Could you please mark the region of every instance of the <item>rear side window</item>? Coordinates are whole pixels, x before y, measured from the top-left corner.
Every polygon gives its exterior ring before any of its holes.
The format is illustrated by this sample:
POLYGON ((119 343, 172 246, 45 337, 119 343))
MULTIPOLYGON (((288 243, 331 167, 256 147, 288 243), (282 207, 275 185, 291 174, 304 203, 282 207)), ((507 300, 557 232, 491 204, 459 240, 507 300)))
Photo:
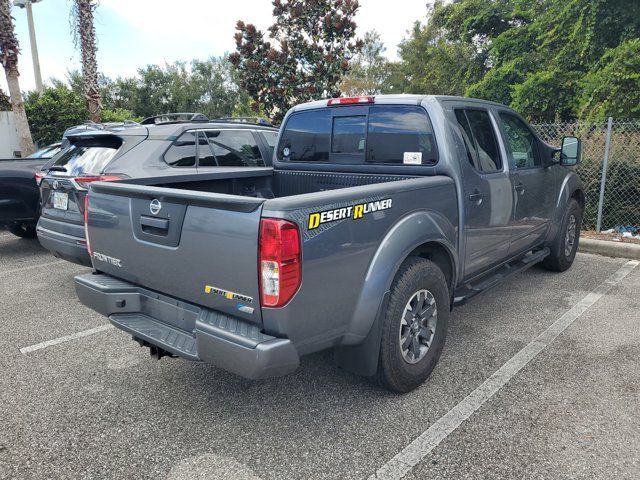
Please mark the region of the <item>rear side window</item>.
POLYGON ((260 167, 265 165, 255 138, 252 132, 247 130, 223 130, 219 131, 206 131, 205 134, 218 166, 256 166, 260 167))
POLYGON ((101 174, 108 164, 115 155, 123 142, 118 138, 110 137, 112 138, 90 139, 82 140, 72 143, 70 147, 60 154, 52 166, 62 167, 66 169, 65 175, 76 176, 87 174, 101 174))
POLYGON ((458 121, 467 151, 468 160, 473 167, 477 170, 487 173, 497 172, 502 170, 502 162, 494 129, 488 112, 483 110, 467 109, 455 110, 456 118, 458 121))
POLYGON ((181 135, 167 151, 164 156, 165 162, 171 166, 176 167, 194 167, 196 163, 196 133, 192 131, 188 131, 181 135))
POLYGON ((365 162, 380 164, 432 165, 437 163, 437 150, 432 127, 426 111, 419 106, 373 106, 360 108, 352 116, 341 115, 340 107, 306 111, 293 114, 288 120, 282 133, 277 157, 285 161, 307 161, 361 164, 365 162))

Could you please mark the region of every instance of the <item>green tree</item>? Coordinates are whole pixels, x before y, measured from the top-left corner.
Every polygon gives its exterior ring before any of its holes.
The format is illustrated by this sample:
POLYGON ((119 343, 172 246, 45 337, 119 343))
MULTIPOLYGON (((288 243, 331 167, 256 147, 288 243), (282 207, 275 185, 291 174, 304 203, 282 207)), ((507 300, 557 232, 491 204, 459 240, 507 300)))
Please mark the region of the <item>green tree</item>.
POLYGON ((248 103, 248 95, 239 86, 232 66, 228 59, 223 57, 213 57, 206 60, 194 60, 190 62, 177 62, 163 66, 149 65, 139 70, 135 77, 119 78, 113 81, 105 79, 99 83, 106 107, 130 110, 137 117, 144 117, 171 112, 198 112, 213 118, 232 115, 237 106, 248 103))
POLYGON ((344 76, 340 85, 340 89, 346 96, 368 95, 372 95, 384 93, 391 93, 393 90, 393 86, 389 81, 393 73, 393 68, 391 64, 384 56, 385 49, 384 44, 379 33, 374 30, 366 33, 363 39, 363 44, 361 52, 355 55, 349 63, 349 70, 344 76))
POLYGON ((273 0, 275 22, 269 29, 270 41, 265 38, 265 34, 253 25, 239 21, 236 26, 237 32, 235 36, 237 51, 230 56, 230 60, 237 67, 241 85, 254 100, 253 109, 263 109, 274 121, 279 121, 292 105, 316 98, 340 96, 339 83, 349 67, 349 60, 361 50, 362 42, 355 39, 356 24, 353 19, 359 7, 358 0, 273 0))
POLYGON ((35 91, 29 92, 26 97, 25 106, 32 128, 34 140, 41 146, 60 141, 63 133, 69 127, 83 123, 88 120, 88 114, 84 97, 74 92, 61 82, 54 82, 54 86, 50 88, 45 88, 41 94, 35 91))
POLYGON ((10 111, 11 109, 11 104, 9 96, 5 94, 3 90, 1 88, 0 91, 0 111, 10 111))
POLYGON ((589 119, 602 120, 609 116, 613 116, 618 119, 633 118, 640 118, 640 39, 636 38, 625 42, 615 48, 608 50, 594 69, 589 72, 581 81, 582 91, 579 104, 579 115, 589 119))
POLYGON ((509 104, 529 117, 541 120, 568 119, 579 116, 602 117, 604 109, 613 109, 612 113, 626 117, 637 116, 633 93, 637 80, 634 76, 633 45, 625 43, 640 38, 640 3, 635 0, 454 0, 450 2, 437 1, 431 10, 426 24, 417 26, 401 48, 401 69, 406 80, 405 91, 465 94, 509 104), (630 92, 629 102, 622 101, 618 92, 630 92), (614 74, 620 71, 627 72, 620 76, 614 74))
MULTIPOLYGON (((25 101, 26 110, 32 128, 34 140, 40 145, 47 145, 59 141, 67 128, 89 121, 84 95, 73 90, 63 82, 54 79, 52 87, 45 88, 41 94, 35 91, 28 92, 25 101)), ((105 107, 102 111, 102 121, 107 122, 119 122, 136 119, 130 111, 118 108, 112 109, 105 107)))

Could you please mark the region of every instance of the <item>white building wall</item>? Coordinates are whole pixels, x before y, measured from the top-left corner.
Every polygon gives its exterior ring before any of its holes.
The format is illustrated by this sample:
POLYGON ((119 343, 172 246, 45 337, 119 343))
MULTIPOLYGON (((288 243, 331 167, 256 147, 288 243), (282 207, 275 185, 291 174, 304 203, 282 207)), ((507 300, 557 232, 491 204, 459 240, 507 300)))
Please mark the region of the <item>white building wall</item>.
POLYGON ((14 152, 19 151, 18 139, 16 131, 13 112, 9 111, 0 111, 0 158, 14 158, 14 152))

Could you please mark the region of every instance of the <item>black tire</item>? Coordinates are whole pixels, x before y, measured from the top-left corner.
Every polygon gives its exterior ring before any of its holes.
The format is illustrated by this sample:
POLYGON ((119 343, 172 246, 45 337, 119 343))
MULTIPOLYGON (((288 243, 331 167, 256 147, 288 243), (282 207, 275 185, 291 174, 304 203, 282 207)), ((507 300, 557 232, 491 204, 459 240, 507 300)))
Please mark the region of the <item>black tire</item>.
MULTIPOLYGON (((450 298, 446 280, 442 272, 432 261, 419 257, 409 257, 402 265, 393 282, 389 301, 383 322, 378 369, 378 378, 385 387, 395 392, 406 393, 419 386, 428 378, 438 361, 444 346, 450 313, 450 298), (421 298, 415 296, 426 290, 432 296, 421 306, 427 305, 432 298, 435 302, 435 324, 427 330, 434 330, 430 342, 422 337, 418 340, 420 348, 427 347, 426 351, 416 357, 401 347, 402 331, 407 332, 407 338, 414 333, 409 324, 403 324, 404 315, 411 317, 413 313, 407 309, 411 300, 421 298)), ((434 315, 425 314, 432 322, 434 315)))
POLYGON ((578 247, 583 213, 582 209, 576 200, 572 199, 569 203, 561 224, 555 238, 550 246, 551 253, 542 262, 543 267, 551 271, 562 272, 570 268, 575 258, 578 247), (569 233, 573 218, 574 230, 573 241, 569 233))
POLYGON ((37 236, 36 229, 35 225, 27 225, 17 224, 15 225, 10 225, 8 228, 11 233, 19 237, 24 238, 34 238, 37 236))

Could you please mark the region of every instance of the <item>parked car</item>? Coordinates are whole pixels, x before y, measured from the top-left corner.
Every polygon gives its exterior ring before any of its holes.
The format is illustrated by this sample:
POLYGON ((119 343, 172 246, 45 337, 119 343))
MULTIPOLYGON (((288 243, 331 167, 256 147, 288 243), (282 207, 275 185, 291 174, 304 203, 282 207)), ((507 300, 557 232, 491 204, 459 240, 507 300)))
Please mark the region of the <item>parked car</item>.
POLYGON ((178 181, 181 177, 197 172, 203 180, 223 167, 261 167, 270 166, 277 133, 277 128, 228 119, 211 121, 201 114, 179 113, 151 117, 138 124, 118 125, 68 131, 64 134, 71 145, 48 166, 48 173, 41 183, 42 215, 37 226, 38 237, 42 245, 57 257, 89 267, 91 263, 86 245, 84 227, 84 202, 88 186, 93 182, 145 177, 168 177, 167 181, 178 181))
POLYGON ((298 366, 300 356, 333 347, 338 364, 356 373, 379 376, 391 390, 404 393, 420 385, 434 369, 444 345, 451 308, 541 261, 546 268, 559 272, 570 268, 577 250, 584 204, 584 188, 572 167, 581 159, 580 141, 574 137, 564 138, 562 149, 546 145, 517 112, 497 103, 457 97, 401 95, 334 99, 297 106, 287 113, 280 133, 273 169, 248 169, 242 172, 138 179, 92 185, 88 198, 86 226, 94 272, 75 277, 76 290, 81 302, 104 315, 158 357, 165 355, 208 362, 253 380, 288 373, 298 366))
POLYGON ((46 162, 60 151, 61 143, 55 143, 39 150, 29 156, 22 159, 0 160, 0 227, 5 226, 15 235, 25 238, 32 238, 36 236, 35 228, 39 214, 39 191, 37 182, 40 176, 40 170, 46 162))

